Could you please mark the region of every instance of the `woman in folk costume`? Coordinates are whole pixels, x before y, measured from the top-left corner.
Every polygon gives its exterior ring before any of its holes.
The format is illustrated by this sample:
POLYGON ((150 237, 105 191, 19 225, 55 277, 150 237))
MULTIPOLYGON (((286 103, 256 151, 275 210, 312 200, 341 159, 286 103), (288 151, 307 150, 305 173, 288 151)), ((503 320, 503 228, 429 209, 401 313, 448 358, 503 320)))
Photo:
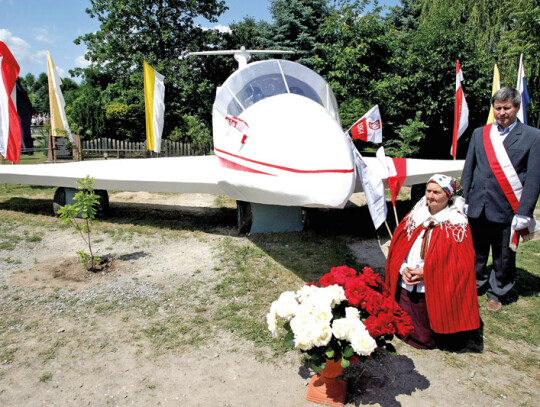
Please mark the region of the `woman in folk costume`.
POLYGON ((414 331, 405 341, 416 348, 427 349, 437 346, 443 347, 452 346, 447 340, 458 339, 455 335, 442 335, 474 330, 480 327, 480 321, 476 288, 475 265, 475 254, 467 218, 463 212, 464 199, 456 195, 456 179, 442 174, 434 174, 428 182, 425 195, 399 224, 391 242, 385 273, 385 283, 398 303, 409 315, 413 321, 414 331))

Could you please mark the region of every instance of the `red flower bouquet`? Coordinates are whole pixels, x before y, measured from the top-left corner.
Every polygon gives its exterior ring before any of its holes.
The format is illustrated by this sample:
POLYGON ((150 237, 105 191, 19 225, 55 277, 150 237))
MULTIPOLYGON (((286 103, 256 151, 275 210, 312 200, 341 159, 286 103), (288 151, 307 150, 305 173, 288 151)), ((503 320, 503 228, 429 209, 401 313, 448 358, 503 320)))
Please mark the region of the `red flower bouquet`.
POLYGON ((306 353, 310 357, 312 370, 319 371, 325 367, 327 358, 340 361, 343 368, 356 361, 368 358, 373 352, 383 348, 393 351, 393 346, 386 342, 393 339, 394 333, 404 338, 412 332, 412 321, 390 295, 379 275, 367 266, 360 272, 346 266, 332 268, 330 272, 322 276, 318 283, 309 283, 296 292, 285 292, 272 305, 267 318, 269 330, 275 335, 280 329, 278 322, 282 319, 287 335, 285 339, 288 344, 306 353))

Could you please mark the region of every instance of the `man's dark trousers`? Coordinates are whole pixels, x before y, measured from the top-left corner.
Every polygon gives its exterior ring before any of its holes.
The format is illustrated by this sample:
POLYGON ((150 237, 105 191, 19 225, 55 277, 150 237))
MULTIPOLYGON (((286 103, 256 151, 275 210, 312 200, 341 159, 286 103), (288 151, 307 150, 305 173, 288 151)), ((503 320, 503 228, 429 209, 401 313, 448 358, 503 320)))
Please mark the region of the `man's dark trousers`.
POLYGON ((501 302, 512 288, 515 284, 516 270, 515 263, 516 253, 509 246, 511 230, 511 224, 498 223, 487 221, 484 211, 478 218, 469 218, 469 222, 473 239, 473 243, 476 254, 476 260, 475 264, 477 285, 477 290, 479 295, 486 293, 486 287, 488 298, 501 302), (493 266, 491 273, 489 274, 486 266, 488 261, 490 249, 492 250, 493 266))

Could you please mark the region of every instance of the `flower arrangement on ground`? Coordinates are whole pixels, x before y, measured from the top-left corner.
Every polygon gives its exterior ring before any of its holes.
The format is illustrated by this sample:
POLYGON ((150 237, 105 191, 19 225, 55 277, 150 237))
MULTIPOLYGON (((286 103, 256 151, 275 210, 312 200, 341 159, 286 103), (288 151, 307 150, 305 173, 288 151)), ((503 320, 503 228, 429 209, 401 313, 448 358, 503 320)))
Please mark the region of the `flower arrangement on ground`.
POLYGON ((346 266, 332 268, 330 272, 321 277, 318 283, 309 283, 296 292, 289 291, 282 293, 278 300, 274 301, 267 316, 268 329, 275 336, 286 331, 285 341, 288 345, 300 350, 309 356, 312 370, 320 372, 326 365, 326 360, 331 359, 337 362, 341 361, 341 366, 346 367, 359 360, 366 359, 378 349, 385 347, 393 349, 387 342, 396 334, 404 338, 413 330, 411 320, 390 295, 379 275, 367 266, 360 272, 346 266))

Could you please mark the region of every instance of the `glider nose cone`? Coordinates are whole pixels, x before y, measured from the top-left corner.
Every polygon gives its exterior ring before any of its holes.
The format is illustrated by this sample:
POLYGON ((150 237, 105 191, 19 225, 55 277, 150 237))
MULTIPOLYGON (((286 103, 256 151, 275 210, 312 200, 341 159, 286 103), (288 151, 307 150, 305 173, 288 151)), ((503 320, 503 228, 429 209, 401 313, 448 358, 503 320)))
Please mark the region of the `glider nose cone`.
MULTIPOLYGON (((277 195, 274 204, 289 205, 343 207, 354 189, 354 163, 349 143, 339 124, 326 110, 323 106, 305 97, 293 94, 283 94, 257 102, 238 116, 246 126, 241 132, 235 127, 230 127, 223 118, 224 126, 219 135, 215 128, 214 140, 216 153, 221 158, 258 172, 258 187, 271 189, 277 195), (300 197, 296 203, 292 196, 296 194, 300 197)), ((243 182, 236 177, 235 182, 243 182)), ((259 198, 253 202, 262 202, 259 198)))

